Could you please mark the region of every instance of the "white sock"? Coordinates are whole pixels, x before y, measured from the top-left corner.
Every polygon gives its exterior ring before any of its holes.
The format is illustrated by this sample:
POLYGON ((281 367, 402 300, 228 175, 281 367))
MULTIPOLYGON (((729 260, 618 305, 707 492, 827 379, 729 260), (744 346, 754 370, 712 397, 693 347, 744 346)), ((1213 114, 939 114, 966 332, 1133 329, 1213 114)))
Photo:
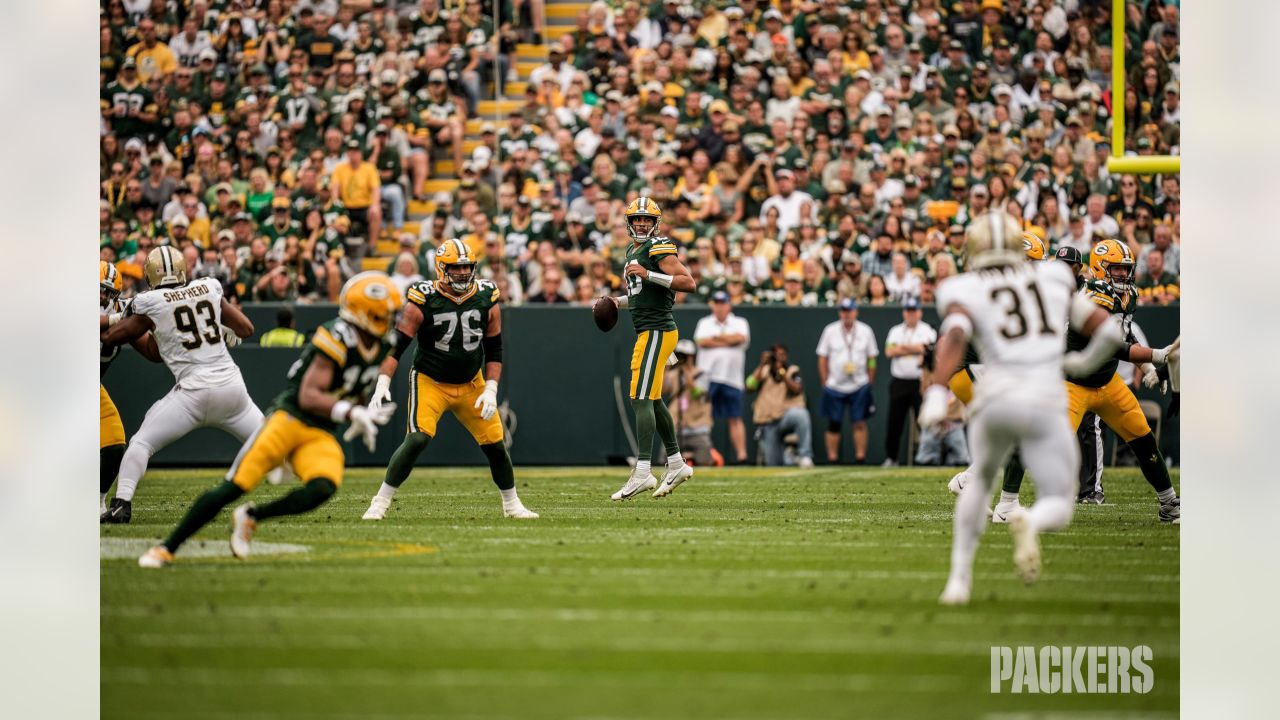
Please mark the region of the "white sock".
POLYGON ((643 477, 649 475, 651 472, 651 461, 647 460, 637 460, 635 468, 635 474, 643 477))
POLYGON ((1002 490, 1000 494, 1000 503, 1017 502, 1020 496, 1016 493, 1012 493, 1002 490))
POLYGON ((504 507, 516 505, 520 504, 516 489, 513 487, 509 489, 499 489, 504 507))
POLYGON ((100 493, 100 502, 104 504, 107 497, 107 493, 100 493))
POLYGON ((1070 523, 1075 505, 1070 499, 1057 497, 1043 497, 1037 499, 1028 511, 1028 516, 1032 526, 1038 532, 1046 532, 1060 530, 1066 527, 1070 523))
POLYGON ((1177 497, 1176 491, 1171 487, 1157 493, 1158 500, 1162 503, 1168 503, 1177 497))
POLYGON ((137 486, 138 482, 137 478, 131 479, 127 479, 123 476, 119 478, 115 498, 120 500, 131 501, 137 486))
POLYGON ((674 469, 678 468, 684 464, 683 455, 679 452, 677 452, 667 457, 667 467, 674 469))
POLYGON ((398 489, 397 487, 388 484, 384 482, 381 486, 376 496, 390 500, 394 497, 398 489))

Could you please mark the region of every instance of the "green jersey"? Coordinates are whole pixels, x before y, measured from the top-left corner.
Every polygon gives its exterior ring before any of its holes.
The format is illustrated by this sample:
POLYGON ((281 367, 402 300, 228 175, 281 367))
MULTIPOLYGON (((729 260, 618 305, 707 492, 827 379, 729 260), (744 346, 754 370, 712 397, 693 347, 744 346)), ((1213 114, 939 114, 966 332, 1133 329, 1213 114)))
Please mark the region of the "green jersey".
MULTIPOLYGON (((670 288, 644 281, 637 275, 625 276, 630 313, 636 333, 649 330, 671 331, 676 329, 672 311, 676 292, 670 288)), ((659 264, 664 257, 676 255, 677 249, 673 241, 665 237, 656 237, 640 242, 631 242, 626 249, 626 264, 637 263, 651 272, 661 272, 659 264)))
POLYGON ((298 401, 303 377, 317 357, 325 356, 338 367, 327 391, 338 398, 356 404, 366 404, 375 386, 381 362, 388 356, 392 346, 384 340, 379 340, 376 348, 370 353, 361 350, 358 329, 341 319, 334 319, 320 326, 288 372, 286 388, 274 401, 271 410, 283 410, 309 426, 326 430, 336 435, 337 425, 331 418, 318 416, 302 409, 298 401))
MULTIPOLYGON (((1070 382, 1084 387, 1099 388, 1107 384, 1116 373, 1121 355, 1127 355, 1128 344, 1135 341, 1132 332, 1132 317, 1137 305, 1137 292, 1131 289, 1122 294, 1106 281, 1088 280, 1080 292, 1094 303, 1118 317, 1126 343, 1118 353, 1093 372, 1081 378, 1069 378, 1070 382)), ((1067 336, 1067 351, 1078 351, 1084 349, 1090 338, 1070 327, 1067 336)))
POLYGON ((478 279, 468 293, 458 297, 436 282, 420 281, 410 285, 406 293, 407 300, 421 310, 424 317, 417 334, 417 347, 414 360, 414 369, 438 382, 449 384, 463 384, 471 381, 482 368, 485 361, 482 339, 488 326, 489 310, 499 302, 499 289, 491 281, 478 279))

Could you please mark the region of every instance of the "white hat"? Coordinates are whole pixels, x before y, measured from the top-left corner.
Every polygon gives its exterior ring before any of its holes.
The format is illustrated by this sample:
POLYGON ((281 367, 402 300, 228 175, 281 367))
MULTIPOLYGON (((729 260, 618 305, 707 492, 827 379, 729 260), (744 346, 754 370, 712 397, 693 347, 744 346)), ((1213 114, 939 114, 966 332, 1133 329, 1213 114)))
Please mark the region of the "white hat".
POLYGON ((211 60, 218 60, 218 55, 217 51, 211 48, 206 48, 198 54, 198 61, 211 60))
POLYGON ((384 84, 389 83, 393 84, 398 82, 399 76, 398 72, 392 68, 386 68, 379 74, 380 82, 384 84))
POLYGON ((663 107, 660 112, 661 115, 674 117, 679 118, 679 111, 677 108, 668 105, 663 107))
POLYGON ((492 150, 486 146, 477 146, 472 153, 472 160, 477 169, 487 167, 493 155, 492 150))
POLYGON ((135 137, 129 139, 125 144, 124 148, 126 152, 133 150, 141 152, 145 150, 145 145, 141 139, 135 137))

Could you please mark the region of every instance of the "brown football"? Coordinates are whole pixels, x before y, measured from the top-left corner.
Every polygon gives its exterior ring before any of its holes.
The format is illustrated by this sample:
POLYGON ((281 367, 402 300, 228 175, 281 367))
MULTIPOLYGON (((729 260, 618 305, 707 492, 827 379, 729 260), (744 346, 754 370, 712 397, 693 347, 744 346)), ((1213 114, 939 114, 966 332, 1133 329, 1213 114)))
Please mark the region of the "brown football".
POLYGON ((601 331, 607 332, 613 329, 617 323, 619 312, 616 302, 610 297, 605 296, 597 299, 593 306, 592 310, 595 323, 601 331))

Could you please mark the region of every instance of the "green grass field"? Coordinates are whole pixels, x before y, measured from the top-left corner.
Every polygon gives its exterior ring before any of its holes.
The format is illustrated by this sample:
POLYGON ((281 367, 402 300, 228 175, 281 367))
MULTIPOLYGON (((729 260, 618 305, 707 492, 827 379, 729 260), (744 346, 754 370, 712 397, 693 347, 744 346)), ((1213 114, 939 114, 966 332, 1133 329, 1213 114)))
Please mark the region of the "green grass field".
MULTIPOLYGON (((978 557, 973 603, 968 608, 941 608, 935 603, 947 576, 953 497, 944 489, 949 470, 702 470, 670 498, 612 503, 607 498, 626 477, 626 469, 516 469, 522 499, 543 518, 530 522, 504 521, 487 470, 417 470, 381 524, 359 520, 382 476, 379 471, 353 470, 335 499, 311 515, 263 523, 255 543, 281 552, 236 562, 226 550, 229 512, 196 537, 208 541, 166 570, 141 570, 133 558, 167 532, 196 495, 219 478, 216 472, 154 472, 137 495, 132 526, 103 526, 101 577, 101 696, 103 718, 539 718, 961 718, 1000 717, 1177 717, 1179 684, 1179 528, 1156 522, 1154 497, 1135 470, 1107 470, 1108 505, 1081 508, 1068 531, 1045 538, 1042 581, 1027 588, 1014 578, 1005 527, 990 526, 978 557), (991 645, 1149 645, 1154 651, 1155 689, 1146 695, 991 695, 989 681, 991 645)), ((254 496, 259 503, 292 488, 263 486, 254 496)))

